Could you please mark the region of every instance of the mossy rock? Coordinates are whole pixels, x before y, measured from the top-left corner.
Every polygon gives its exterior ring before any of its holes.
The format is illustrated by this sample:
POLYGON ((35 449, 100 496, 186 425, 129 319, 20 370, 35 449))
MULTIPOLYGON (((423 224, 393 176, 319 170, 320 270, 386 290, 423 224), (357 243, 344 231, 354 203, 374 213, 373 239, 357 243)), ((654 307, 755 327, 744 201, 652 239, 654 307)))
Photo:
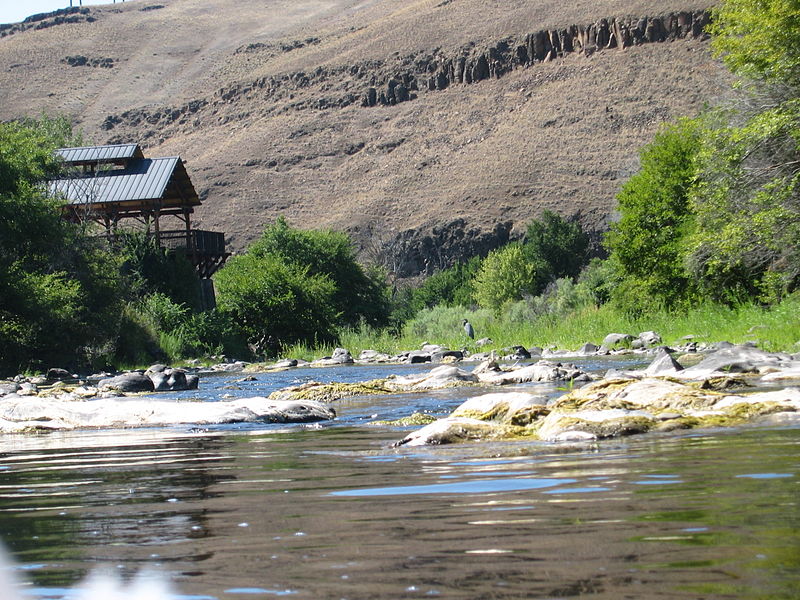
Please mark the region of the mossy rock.
POLYGON ((449 417, 444 419, 440 419, 410 434, 398 442, 393 446, 404 446, 442 445, 475 441, 506 440, 530 436, 525 428, 460 417, 449 417))
POLYGON ((423 413, 416 412, 408 416, 395 420, 384 420, 371 422, 370 425, 381 426, 394 426, 396 427, 423 426, 434 422, 438 419, 432 415, 423 413))
POLYGON ((549 413, 544 396, 522 392, 502 392, 487 394, 470 398, 454 410, 451 416, 470 418, 485 421, 491 421, 524 427, 545 416, 549 413))
POLYGON ((643 414, 639 411, 632 411, 628 414, 621 414, 628 412, 620 409, 598 411, 581 411, 574 413, 551 413, 542 423, 537 433, 540 439, 551 441, 557 440, 566 433, 579 432, 589 434, 596 439, 611 438, 644 433, 653 429, 658 425, 658 421, 650 415, 643 414))
POLYGON ((688 384, 700 390, 726 391, 731 390, 739 390, 752 387, 745 379, 740 376, 735 377, 727 376, 721 376, 719 377, 713 377, 705 379, 699 382, 691 382, 688 384))
POLYGON ((508 406, 498 405, 491 410, 485 412, 469 410, 462 410, 454 412, 452 416, 464 417, 484 421, 494 421, 522 427, 526 427, 541 418, 547 416, 551 410, 544 406, 530 406, 514 411, 509 412, 508 406))
POLYGON ((683 382, 666 378, 651 378, 637 379, 613 378, 596 382, 574 391, 556 400, 551 408, 563 412, 582 410, 602 410, 617 409, 630 410, 643 408, 660 411, 667 410, 674 410, 681 412, 687 409, 701 410, 709 408, 724 396, 720 393, 709 390, 700 390, 683 382))
POLYGON ((273 363, 252 363, 245 366, 242 370, 243 373, 278 373, 294 369, 294 367, 282 366, 277 366, 273 363))
POLYGON ((393 392, 386 385, 386 379, 379 379, 365 382, 349 383, 327 383, 311 382, 275 391, 269 396, 269 400, 311 400, 329 403, 347 397, 370 395, 387 394, 393 392))

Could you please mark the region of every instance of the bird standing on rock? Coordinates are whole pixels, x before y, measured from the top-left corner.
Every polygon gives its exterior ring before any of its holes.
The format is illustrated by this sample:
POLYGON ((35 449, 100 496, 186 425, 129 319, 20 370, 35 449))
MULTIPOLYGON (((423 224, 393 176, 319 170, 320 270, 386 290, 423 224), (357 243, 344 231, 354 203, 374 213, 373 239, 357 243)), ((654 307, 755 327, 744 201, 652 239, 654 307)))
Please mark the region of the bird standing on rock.
POLYGON ((473 327, 469 322, 468 320, 464 319, 463 322, 464 332, 465 330, 466 335, 472 339, 474 339, 475 335, 475 333, 473 327))

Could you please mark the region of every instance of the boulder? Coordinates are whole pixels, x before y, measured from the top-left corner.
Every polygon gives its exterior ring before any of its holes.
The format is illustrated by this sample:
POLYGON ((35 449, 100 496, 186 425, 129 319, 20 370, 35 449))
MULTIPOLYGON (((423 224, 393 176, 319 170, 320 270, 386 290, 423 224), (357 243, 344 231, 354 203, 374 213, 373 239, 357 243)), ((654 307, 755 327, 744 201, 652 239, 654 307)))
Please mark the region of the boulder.
POLYGON ((312 362, 312 366, 331 366, 348 364, 352 364, 355 362, 348 350, 341 348, 336 348, 331 356, 322 358, 312 362))
POLYGON ((629 347, 634 338, 631 334, 611 333, 606 335, 601 344, 601 349, 611 350, 620 347, 629 347))
POLYGON ((463 360, 464 356, 463 351, 444 350, 446 351, 442 351, 431 353, 431 362, 436 363, 446 363, 457 362, 463 360))
POLYGON ((193 374, 186 373, 186 390, 197 390, 199 386, 199 379, 200 381, 199 375, 192 373, 193 374))
POLYGON ((323 383, 312 381, 295 386, 290 386, 270 393, 269 399, 282 401, 293 400, 309 400, 319 402, 333 402, 345 397, 374 395, 391 393, 386 384, 386 380, 380 379, 363 382, 351 383, 334 382, 330 383, 323 383))
POLYGON ((145 375, 149 377, 156 373, 162 373, 168 369, 167 365, 161 364, 153 364, 145 371, 145 375))
POLYGON ((478 377, 474 374, 449 365, 443 365, 432 369, 429 373, 418 374, 402 377, 398 377, 386 381, 386 386, 393 391, 405 391, 420 390, 441 389, 466 385, 473 385, 478 383, 478 377))
POLYGON ((19 386, 17 393, 20 396, 33 396, 37 395, 40 391, 38 386, 32 383, 28 382, 22 382, 19 386))
POLYGON ((430 353, 423 350, 424 351, 413 351, 409 352, 406 356, 406 361, 410 364, 420 364, 432 361, 432 356, 430 353))
POLYGON ((48 380, 53 381, 73 379, 72 374, 68 371, 64 369, 60 368, 49 368, 46 376, 48 380))
POLYGON ((353 364, 354 360, 351 355, 349 351, 343 348, 336 348, 333 353, 332 358, 333 361, 338 364, 353 364))
POLYGON ((130 372, 113 377, 100 380, 98 384, 98 388, 107 390, 110 389, 125 393, 151 392, 156 390, 152 380, 143 373, 139 372, 130 372))
POLYGON ((510 360, 527 360, 531 358, 531 355, 525 347, 521 346, 513 346, 502 349, 500 353, 505 359, 510 360))
POLYGON ((320 403, 309 401, 275 401, 260 397, 220 402, 179 402, 149 398, 127 399, 101 399, 88 401, 35 398, 0 400, 0 432, 13 432, 40 429, 114 428, 120 427, 163 426, 190 424, 204 425, 243 422, 285 423, 296 422, 311 422, 336 418, 334 410, 320 403))
POLYGON ((547 408, 547 396, 523 392, 501 392, 499 393, 491 393, 473 397, 463 403, 452 412, 451 417, 464 417, 478 419, 482 421, 494 421, 512 425, 525 426, 530 424, 543 414, 549 412, 547 408))
POLYGON ((680 376, 691 379, 700 379, 720 374, 737 373, 764 374, 779 371, 786 367, 790 367, 792 361, 790 355, 769 353, 748 345, 727 345, 706 356, 702 361, 685 369, 680 376))
POLYGON ((797 423, 800 419, 791 416, 800 412, 800 389, 791 388, 776 391, 737 395, 729 395, 672 380, 649 378, 642 379, 618 378, 598 381, 564 395, 548 405, 543 405, 541 399, 525 394, 488 394, 470 399, 457 408, 451 415, 405 437, 398 445, 440 444, 483 439, 511 439, 528 438, 549 441, 587 441, 648 432, 690 428, 734 426, 758 420, 780 423, 797 423))
POLYGON ((657 425, 658 421, 651 413, 639 410, 616 409, 584 410, 564 413, 557 411, 552 412, 545 417, 538 431, 538 438, 547 441, 570 441, 600 439, 642 433, 648 431, 657 425), (581 435, 575 436, 576 431, 581 435))
POLYGON ((481 338, 475 342, 476 347, 484 347, 493 344, 493 340, 491 338, 485 337, 481 338))
POLYGON ((683 370, 683 366, 674 359, 671 353, 666 347, 662 347, 657 352, 653 360, 648 367, 644 370, 644 374, 649 376, 668 375, 672 375, 683 370))
POLYGON ((554 411, 587 410, 603 410, 612 408, 631 409, 645 408, 655 412, 667 410, 680 412, 690 409, 705 409, 710 407, 723 396, 719 392, 708 390, 702 390, 677 381, 653 378, 646 378, 640 380, 625 378, 604 379, 575 390, 557 399, 551 406, 554 411))
POLYGON ((295 359, 284 359, 276 362, 273 366, 273 368, 278 369, 284 369, 296 367, 298 365, 298 361, 295 359))
POLYGON ((647 331, 639 333, 638 339, 645 348, 649 348, 657 346, 662 344, 662 340, 661 336, 657 333, 653 331, 647 331))
POLYGON ((431 355, 438 352, 445 352, 451 350, 448 347, 436 344, 426 343, 422 345, 421 350, 423 352, 431 355))
POLYGON ((387 354, 383 353, 373 350, 363 350, 360 354, 358 360, 359 362, 372 363, 380 363, 389 362, 392 358, 387 354))
POLYGON ((412 446, 439 445, 491 439, 505 436, 508 431, 506 426, 471 418, 459 417, 450 417, 438 420, 408 435, 393 445, 397 446, 412 446))
POLYGON ((534 364, 511 370, 495 370, 486 368, 477 374, 481 383, 496 385, 516 384, 534 382, 571 381, 583 377, 583 380, 588 380, 590 376, 573 365, 557 363, 541 360, 534 364))
POLYGON ((599 347, 592 343, 587 342, 578 349, 576 353, 579 356, 591 356, 597 353, 599 347))
POLYGON ((0 382, 0 397, 10 394, 15 394, 20 388, 20 384, 15 382, 0 382))

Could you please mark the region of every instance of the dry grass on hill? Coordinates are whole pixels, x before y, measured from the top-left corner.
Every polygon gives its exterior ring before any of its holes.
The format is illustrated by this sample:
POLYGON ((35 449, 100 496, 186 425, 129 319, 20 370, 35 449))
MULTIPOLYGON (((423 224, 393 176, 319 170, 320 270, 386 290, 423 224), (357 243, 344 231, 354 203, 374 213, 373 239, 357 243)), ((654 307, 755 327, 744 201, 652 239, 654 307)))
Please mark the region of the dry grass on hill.
POLYGON ((499 78, 433 92, 419 91, 417 99, 390 107, 334 106, 340 99, 363 94, 374 79, 379 84, 417 60, 484 48, 546 28, 588 25, 603 17, 652 15, 707 7, 705 3, 676 0, 656 2, 517 0, 275 0, 268 2, 225 0, 137 0, 89 11, 95 20, 22 31, 0 39, 0 119, 50 112, 72 115, 89 142, 139 141, 150 155, 181 154, 205 203, 198 213, 203 227, 227 231, 230 242, 240 250, 279 214, 300 227, 330 227, 352 231, 363 248, 372 249, 407 235, 414 242, 460 217, 466 222, 466 234, 491 231, 496 223, 512 222, 517 232, 545 208, 567 215, 580 214, 586 227, 602 230, 613 212, 615 192, 637 165, 636 150, 649 141, 659 124, 680 115, 691 115, 723 93, 727 77, 702 40, 688 39, 599 52, 589 56, 575 54, 516 70, 499 78), (113 58, 113 67, 68 66, 64 58, 78 55, 93 59, 113 58), (305 83, 285 78, 301 71, 311 78, 305 83), (281 84, 271 91, 269 78, 281 84))

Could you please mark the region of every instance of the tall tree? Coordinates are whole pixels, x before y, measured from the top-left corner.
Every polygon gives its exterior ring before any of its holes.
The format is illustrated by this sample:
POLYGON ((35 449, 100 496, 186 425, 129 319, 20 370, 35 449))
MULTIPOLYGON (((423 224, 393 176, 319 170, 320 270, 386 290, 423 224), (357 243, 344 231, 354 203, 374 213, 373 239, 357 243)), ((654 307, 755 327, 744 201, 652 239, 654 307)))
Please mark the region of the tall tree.
POLYGON ((716 112, 714 126, 704 135, 698 161, 699 181, 693 200, 698 219, 689 262, 693 275, 703 282, 708 293, 714 297, 735 301, 757 297, 770 303, 800 284, 800 114, 800 0, 726 0, 715 11, 711 28, 713 49, 739 78, 734 103, 716 112))

